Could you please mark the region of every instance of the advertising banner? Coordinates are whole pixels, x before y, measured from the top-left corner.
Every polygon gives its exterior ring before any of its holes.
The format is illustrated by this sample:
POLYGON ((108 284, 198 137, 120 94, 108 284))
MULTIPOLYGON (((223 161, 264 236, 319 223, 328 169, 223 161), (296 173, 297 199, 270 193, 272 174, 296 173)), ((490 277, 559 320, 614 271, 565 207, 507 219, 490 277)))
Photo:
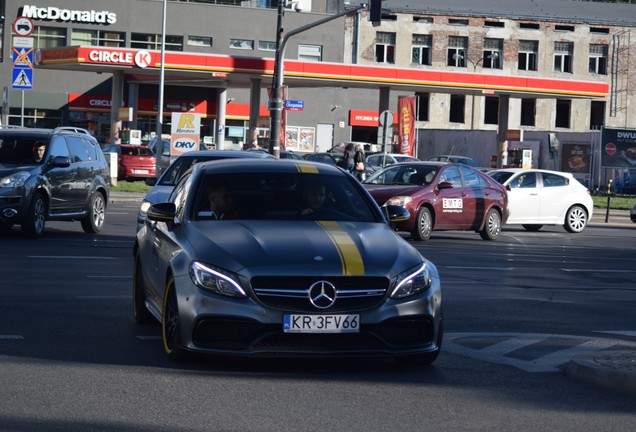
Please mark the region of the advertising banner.
POLYGON ((201 115, 196 113, 181 113, 173 112, 171 119, 171 145, 170 154, 175 157, 187 152, 199 150, 201 115))
POLYGON ((608 168, 636 168, 636 130, 618 129, 609 129, 603 128, 601 132, 601 166, 608 168))
POLYGON ((416 99, 412 96, 400 96, 398 99, 398 115, 399 145, 400 153, 412 156, 414 156, 415 148, 415 109, 416 99))

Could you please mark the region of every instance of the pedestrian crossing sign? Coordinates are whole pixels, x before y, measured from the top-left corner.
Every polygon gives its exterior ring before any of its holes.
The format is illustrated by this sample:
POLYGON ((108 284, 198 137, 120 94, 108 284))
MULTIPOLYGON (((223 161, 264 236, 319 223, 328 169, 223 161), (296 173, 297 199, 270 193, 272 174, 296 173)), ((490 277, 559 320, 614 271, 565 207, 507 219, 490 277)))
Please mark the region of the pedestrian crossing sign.
POLYGON ((33 70, 28 68, 14 68, 12 75, 12 88, 17 89, 32 89, 33 83, 33 70))

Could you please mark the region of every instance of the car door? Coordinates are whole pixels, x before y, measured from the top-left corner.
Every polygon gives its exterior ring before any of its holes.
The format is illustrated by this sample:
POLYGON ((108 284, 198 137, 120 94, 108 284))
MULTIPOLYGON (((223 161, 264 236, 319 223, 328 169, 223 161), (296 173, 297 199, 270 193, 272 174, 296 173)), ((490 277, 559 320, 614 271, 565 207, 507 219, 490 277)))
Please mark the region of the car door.
POLYGON ((76 177, 76 173, 74 168, 70 162, 71 156, 66 141, 63 136, 54 136, 51 141, 49 157, 46 169, 42 171, 49 183, 51 196, 50 209, 50 213, 60 213, 69 212, 73 208, 74 196, 74 182, 76 177), (63 158, 70 163, 68 166, 53 165, 55 158, 63 158))
POLYGON ((89 155, 88 142, 83 137, 75 135, 70 135, 65 137, 69 150, 71 158, 71 167, 75 173, 75 177, 72 183, 72 200, 71 204, 74 211, 80 211, 86 208, 95 174, 95 156, 92 161, 89 155))
POLYGON ((514 175, 505 183, 508 188, 508 203, 509 215, 507 220, 507 224, 517 224, 528 223, 526 224, 540 223, 539 215, 541 206, 541 190, 537 181, 537 176, 535 171, 525 171, 514 175))
POLYGON ((462 176, 464 190, 462 197, 464 200, 464 221, 475 229, 479 229, 481 226, 492 199, 490 186, 487 181, 481 178, 480 174, 473 169, 460 162, 458 166, 462 176))
POLYGON ((454 164, 449 164, 440 168, 440 174, 438 184, 438 198, 436 208, 436 218, 435 229, 467 229, 475 224, 475 196, 471 189, 464 186, 460 172, 459 166, 454 164), (454 186, 451 188, 439 187, 441 183, 449 183, 454 186))
POLYGON ((564 216, 566 211, 565 207, 568 203, 566 196, 570 193, 569 188, 569 182, 566 177, 553 173, 540 172, 540 177, 542 186, 540 190, 540 194, 539 222, 546 224, 558 224, 563 223, 564 216))

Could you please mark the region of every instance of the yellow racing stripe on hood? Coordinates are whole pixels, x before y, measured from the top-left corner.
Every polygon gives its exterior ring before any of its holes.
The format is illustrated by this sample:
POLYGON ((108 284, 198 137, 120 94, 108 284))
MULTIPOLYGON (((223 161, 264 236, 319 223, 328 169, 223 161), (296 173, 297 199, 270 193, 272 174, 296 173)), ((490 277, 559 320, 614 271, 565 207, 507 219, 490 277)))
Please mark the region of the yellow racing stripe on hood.
POLYGON ((318 168, 310 163, 296 162, 297 168, 299 172, 304 173, 311 173, 315 174, 319 173, 318 168))
POLYGON ((324 229, 331 239, 337 250, 342 264, 342 271, 344 275, 365 275, 364 263, 360 252, 352 238, 342 227, 339 223, 331 221, 316 221, 324 229))

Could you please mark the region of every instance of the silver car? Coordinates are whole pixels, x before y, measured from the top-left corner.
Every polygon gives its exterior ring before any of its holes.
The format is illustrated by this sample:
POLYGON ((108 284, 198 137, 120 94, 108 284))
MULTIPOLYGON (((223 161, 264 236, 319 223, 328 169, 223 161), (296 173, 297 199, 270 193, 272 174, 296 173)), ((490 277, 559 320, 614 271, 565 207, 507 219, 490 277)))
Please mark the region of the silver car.
POLYGON ((195 164, 177 184, 167 202, 155 204, 148 209, 146 222, 138 233, 134 247, 133 311, 139 323, 160 321, 164 351, 170 359, 180 359, 189 352, 236 356, 386 356, 417 364, 434 362, 440 352, 443 334, 442 297, 437 268, 391 228, 388 222, 408 218, 408 212, 400 206, 387 206, 384 214, 358 181, 340 169, 326 164, 292 160, 227 160, 195 164), (233 211, 211 216, 209 191, 219 191, 219 185, 231 192, 233 211))

